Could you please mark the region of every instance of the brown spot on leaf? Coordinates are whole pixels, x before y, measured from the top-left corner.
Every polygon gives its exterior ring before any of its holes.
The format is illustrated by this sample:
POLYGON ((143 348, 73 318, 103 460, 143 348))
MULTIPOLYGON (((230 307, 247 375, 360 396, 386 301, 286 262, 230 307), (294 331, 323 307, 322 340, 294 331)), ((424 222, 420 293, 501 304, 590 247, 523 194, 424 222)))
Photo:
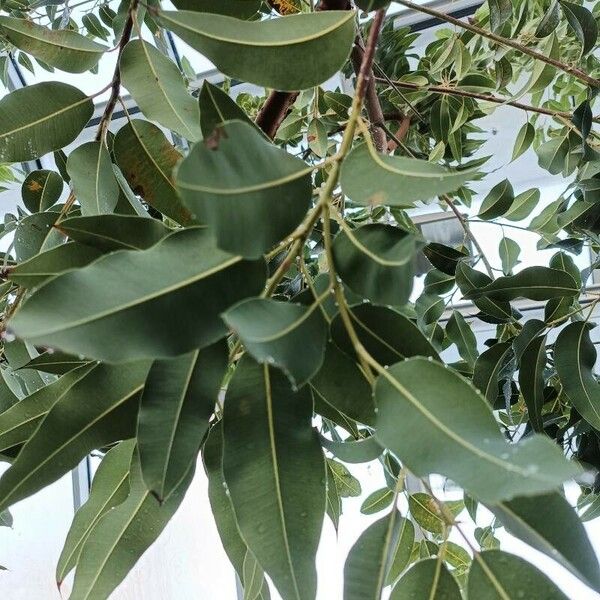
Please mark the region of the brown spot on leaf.
POLYGON ((221 138, 227 138, 227 135, 223 127, 216 127, 212 134, 205 139, 204 142, 207 148, 211 150, 217 150, 219 146, 221 138))

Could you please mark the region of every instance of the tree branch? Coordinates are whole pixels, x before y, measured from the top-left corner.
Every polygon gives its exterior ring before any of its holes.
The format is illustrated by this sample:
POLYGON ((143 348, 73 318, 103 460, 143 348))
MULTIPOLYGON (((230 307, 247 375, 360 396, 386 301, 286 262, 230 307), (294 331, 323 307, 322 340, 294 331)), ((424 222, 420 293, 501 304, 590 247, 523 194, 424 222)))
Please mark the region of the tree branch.
MULTIPOLYGON (((555 117, 572 118, 572 113, 564 111, 558 111, 541 107, 537 107, 514 101, 507 100, 496 96, 462 90, 454 87, 429 85, 423 86, 409 82, 397 81, 391 83, 401 88, 413 90, 471 98, 498 104, 511 106, 525 111, 537 113, 555 117)), ((376 78, 377 84, 390 84, 387 80, 383 78, 376 78)), ((593 117, 594 122, 600 122, 600 117, 593 117)))
POLYGON ((99 124, 95 139, 99 141, 103 139, 109 124, 120 93, 121 82, 120 61, 121 56, 126 45, 130 39, 133 27, 134 19, 134 14, 138 6, 139 0, 132 0, 128 12, 127 18, 118 46, 118 54, 111 87, 111 94, 105 108, 99 124))
POLYGON ((515 41, 495 34, 479 27, 423 5, 416 4, 408 0, 397 0, 398 3, 406 7, 422 13, 427 14, 440 20, 447 22, 493 41, 498 44, 512 48, 535 59, 550 65, 566 73, 571 75, 593 87, 600 87, 600 80, 590 76, 580 69, 571 66, 561 62, 525 46, 515 41))

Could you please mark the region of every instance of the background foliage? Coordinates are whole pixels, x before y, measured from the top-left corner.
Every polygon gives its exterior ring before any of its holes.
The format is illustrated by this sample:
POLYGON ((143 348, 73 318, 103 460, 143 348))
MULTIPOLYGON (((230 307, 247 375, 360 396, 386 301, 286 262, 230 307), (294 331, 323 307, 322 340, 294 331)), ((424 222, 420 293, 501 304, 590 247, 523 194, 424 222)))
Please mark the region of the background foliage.
POLYGON ((284 600, 314 600, 317 587, 315 555, 326 516, 337 528, 345 497, 360 495, 360 484, 344 465, 378 461, 387 485, 366 498, 361 511, 381 516, 363 532, 345 560, 344 600, 421 598, 454 599, 565 598, 553 582, 533 565, 500 549, 494 531, 501 527, 563 565, 589 586, 600 592, 599 565, 581 522, 600 514, 600 395, 590 317, 600 297, 587 287, 596 262, 581 271, 571 257, 600 245, 600 161, 594 108, 600 70, 597 54, 597 7, 560 0, 491 0, 462 22, 405 0, 399 4, 449 23, 419 55, 412 50, 418 34, 384 21, 385 1, 312 0, 177 0, 172 11, 157 2, 95 3, 79 23, 71 18, 67 3, 1 0, 0 37, 6 51, 24 67, 54 71, 57 79, 13 91, 0 99, 0 181, 22 181, 23 208, 5 218, 1 234, 11 240, 2 267, 3 347, 0 384, 0 458, 11 464, 0 480, 0 525, 11 525, 10 506, 57 480, 93 451, 105 452, 88 500, 76 514, 56 570, 58 584, 75 568, 73 600, 107 598, 160 533, 182 502, 200 454, 209 480, 210 501, 225 551, 243 583, 245 600, 269 599, 268 577, 284 600), (477 153, 486 138, 477 121, 503 104, 523 111, 524 123, 514 141, 513 160, 534 147, 540 167, 565 179, 565 191, 551 203, 542 203, 537 188, 515 195, 510 179, 486 185, 486 159, 477 153), (491 267, 463 212, 474 201, 473 181, 487 186, 476 220, 530 230, 539 236, 538 248, 555 250, 549 265, 518 269, 520 247, 508 234, 500 241, 501 272, 491 267), (208 57, 227 78, 222 88, 205 81, 195 90, 188 61, 177 64, 161 51, 165 29, 208 57), (464 242, 455 248, 428 240, 413 220, 414 209, 433 202, 454 213, 464 231, 464 242), (60 73, 94 72, 102 56, 116 51, 114 76, 92 97, 61 80, 60 73), (449 539, 482 504, 494 514, 494 523, 457 543, 449 539), (92 117, 95 96, 110 91, 94 139, 64 153, 92 117), (442 502, 428 485, 430 474, 442 475, 465 492, 462 501, 442 502), (142 113, 114 131, 110 120, 126 90, 142 113), (19 164, 53 152, 57 169, 21 173, 19 164), (341 70, 354 82, 354 95, 320 86, 341 70), (472 318, 495 324, 495 336, 478 349, 472 318), (526 318, 518 310, 522 298, 545 303, 544 320, 526 318), (228 95, 230 79, 267 88, 264 95, 228 95), (416 260, 424 255, 429 265, 422 294, 413 293, 416 260), (581 490, 576 510, 563 497, 563 483, 575 480, 581 490), (440 355, 453 344, 461 360, 447 365, 440 355), (406 477, 422 480, 422 492, 408 493, 406 477), (460 297, 473 303, 467 311, 452 308, 460 297), (409 501, 404 515, 398 509, 401 494, 409 501))

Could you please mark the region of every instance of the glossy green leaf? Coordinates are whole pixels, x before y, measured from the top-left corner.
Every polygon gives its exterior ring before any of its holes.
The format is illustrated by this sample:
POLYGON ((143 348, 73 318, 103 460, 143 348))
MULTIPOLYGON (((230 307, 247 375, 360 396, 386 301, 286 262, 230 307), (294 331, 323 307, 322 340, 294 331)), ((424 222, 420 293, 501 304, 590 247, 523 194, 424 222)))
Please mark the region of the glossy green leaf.
POLYGON ((414 272, 415 238, 399 228, 374 222, 355 229, 345 228, 336 236, 333 245, 333 254, 336 271, 347 286, 358 294, 376 303, 395 305, 402 305, 408 302, 412 288, 414 272))
POLYGON ((191 215, 179 198, 173 180, 173 171, 176 164, 181 160, 182 156, 167 139, 161 130, 154 124, 134 118, 119 130, 114 141, 114 152, 116 160, 133 191, 144 199, 148 204, 179 223, 188 225, 191 221, 191 215))
POLYGON ((431 264, 437 269, 448 275, 454 276, 459 262, 468 256, 467 252, 461 249, 460 250, 440 243, 432 242, 423 247, 423 252, 431 264))
POLYGON ((326 344, 324 360, 321 368, 312 378, 310 383, 316 401, 321 400, 351 420, 366 424, 372 424, 375 413, 371 387, 358 365, 334 344, 330 342, 326 344))
POLYGON ((249 18, 258 12, 261 4, 261 0, 228 0, 226 3, 221 0, 174 0, 173 3, 175 7, 181 10, 188 10, 206 13, 213 13, 226 15, 243 19, 249 18))
POLYGON ((571 275, 564 271, 545 267, 538 266, 525 268, 515 275, 499 278, 483 287, 469 292, 464 295, 468 298, 477 299, 483 296, 497 300, 512 300, 519 297, 523 297, 540 301, 556 297, 571 297, 579 294, 579 287, 571 275))
POLYGON ((510 533, 560 563, 585 582, 596 590, 600 589, 600 568, 596 556, 581 520, 563 495, 555 491, 541 496, 522 497, 488 506, 510 533))
POLYGON ((520 557, 498 550, 488 550, 479 554, 478 559, 473 561, 468 578, 468 597, 480 600, 503 600, 515 598, 537 598, 547 600, 567 600, 567 598, 546 575, 520 557))
POLYGON ((227 76, 270 88, 281 90, 297 90, 309 88, 320 84, 338 72, 348 57, 355 36, 354 11, 326 11, 293 15, 269 20, 246 22, 225 16, 187 11, 160 11, 158 21, 214 63, 217 68, 227 76), (312 56, 310 61, 305 60, 305 56, 312 56))
POLYGON ((546 340, 545 336, 540 336, 532 340, 527 346, 522 354, 519 375, 519 383, 527 408, 529 421, 533 429, 538 432, 543 432, 543 428, 542 409, 545 401, 544 394, 545 383, 544 370, 547 362, 546 349, 546 340))
MULTIPOLYGON (((391 365, 409 356, 428 356, 434 358, 438 357, 437 352, 413 322, 405 316, 390 308, 367 304, 360 304, 351 307, 350 313, 358 336, 366 350, 379 362, 384 365, 391 365)), ((354 356, 353 346, 347 334, 340 316, 336 316, 331 325, 331 332, 332 338, 336 345, 350 356, 354 356)))
POLYGON ((394 496, 393 491, 386 487, 384 487, 371 493, 363 502, 360 509, 360 513, 367 515, 375 514, 387 508, 392 503, 394 496))
POLYGON ((511 344, 507 342, 496 344, 482 353, 475 362, 472 381, 474 386, 479 390, 490 404, 495 408, 498 394, 499 379, 502 371, 511 357, 511 344))
POLYGON ((74 31, 66 29, 52 30, 37 24, 29 20, 4 16, 0 16, 0 30, 9 41, 15 46, 47 64, 64 71, 75 73, 81 73, 95 67, 107 48, 74 31))
POLYGON ((385 585, 385 578, 392 555, 398 539, 400 515, 394 506, 389 514, 369 526, 361 535, 348 554, 344 568, 344 600, 379 600, 385 585))
POLYGON ((378 154, 370 144, 364 143, 353 149, 343 163, 340 182, 344 193, 355 203, 364 206, 385 205, 403 207, 411 207, 419 200, 426 200, 442 194, 452 192, 474 176, 473 172, 453 171, 427 161, 397 156, 378 154))
POLYGON ((135 440, 127 440, 119 444, 108 452, 102 460, 94 476, 88 500, 79 509, 76 513, 66 538, 56 569, 56 580, 59 586, 67 575, 76 565, 81 552, 82 548, 99 519, 106 513, 126 500, 130 490, 129 478, 131 461, 135 447, 135 440))
POLYGON ((76 88, 61 82, 42 82, 9 93, 0 100, 0 112, 2 119, 0 126, 0 161, 9 163, 36 159, 49 152, 60 149, 73 141, 83 129, 91 117, 94 109, 92 99, 76 88))
POLYGON ((510 209, 504 214, 504 218, 511 221, 519 221, 528 217, 538 204, 541 196, 539 188, 531 188, 517 195, 514 200, 510 209))
POLYGON ((547 438, 533 436, 518 444, 509 445, 498 428, 491 409, 481 394, 466 379, 440 364, 423 358, 412 358, 395 365, 381 374, 376 382, 375 395, 378 408, 375 434, 380 443, 397 455, 413 473, 422 476, 437 473, 447 476, 478 498, 491 502, 520 495, 545 492, 578 473, 578 467, 564 458, 560 450, 547 438), (420 441, 424 435, 428 441, 426 453, 420 441))
POLYGON ((179 486, 164 503, 160 504, 145 487, 141 475, 139 464, 134 455, 130 481, 130 492, 128 498, 123 503, 104 514, 93 527, 81 550, 77 565, 71 600, 86 600, 94 598, 107 598, 123 579, 150 545, 155 541, 181 504, 194 472, 193 466, 179 486))
POLYGON ((513 269, 519 262, 519 257, 521 250, 520 244, 511 239, 503 235, 499 245, 499 253, 501 261, 503 273, 508 276, 512 274, 513 269))
POLYGON ((446 333, 449 338, 456 346, 460 355, 466 362, 472 366, 474 365, 478 355, 477 348, 477 343, 475 335, 462 314, 454 309, 446 327, 446 333))
POLYGON ((179 134, 189 141, 196 141, 202 137, 200 129, 200 115, 197 102, 189 93, 180 71, 173 61, 154 46, 139 39, 128 42, 120 58, 120 69, 122 82, 146 117, 179 134))
POLYGON ((240 298, 260 293, 266 280, 263 261, 245 261, 216 249, 211 237, 205 230, 193 228, 173 233, 156 245, 144 251, 121 251, 106 255, 87 267, 61 275, 47 282, 25 301, 10 322, 10 327, 21 337, 35 343, 90 357, 114 362, 137 359, 175 356, 213 343, 226 333, 226 327, 219 315, 240 298), (127 339, 127 344, 116 344, 114 339, 127 339), (152 323, 152 327, 138 327, 143 322, 152 323), (198 311, 199 302, 203 307, 203 312, 198 311))
POLYGON ((600 385, 596 379, 593 371, 597 355, 596 349, 590 338, 589 332, 592 325, 585 322, 576 322, 568 325, 560 332, 555 344, 554 353, 555 365, 562 385, 563 391, 583 418, 594 427, 600 430, 600 385))
POLYGON ((411 567, 395 586, 389 600, 410 600, 420 598, 432 600, 461 600, 462 596, 458 584, 442 562, 436 558, 430 558, 419 561, 411 567))
POLYGON ((491 220, 503 215, 510 209, 514 200, 514 194, 512 186, 509 181, 505 179, 493 187, 484 199, 482 203, 478 214, 478 218, 486 220, 491 220))
POLYGON ((535 31, 535 36, 539 38, 547 37, 556 30, 560 22, 560 10, 558 0, 552 0, 544 15, 538 25, 535 31))
POLYGON ((27 209, 32 213, 44 211, 54 205, 59 199, 63 190, 63 181, 60 175, 53 171, 43 169, 34 171, 28 174, 23 183, 22 188, 22 195, 23 201, 27 209))
POLYGON ((217 129, 210 138, 195 146, 177 169, 177 187, 185 203, 198 219, 213 228, 219 246, 225 250, 249 257, 258 257, 294 230, 301 222, 309 206, 311 197, 311 168, 304 162, 272 144, 253 127, 241 121, 232 121, 217 129))
POLYGON ((520 129, 515 140, 512 156, 512 160, 516 160, 520 156, 529 149, 533 141, 535 134, 535 127, 528 121, 520 129))
POLYGON ((102 252, 109 252, 122 249, 135 250, 144 250, 154 245, 171 232, 162 222, 156 219, 135 216, 110 214, 87 217, 72 217, 62 220, 57 227, 72 240, 84 245, 97 249, 102 252))
POLYGON ((77 385, 53 404, 43 421, 23 447, 17 458, 0 480, 0 507, 5 508, 45 487, 76 466, 80 460, 94 449, 132 436, 135 431, 139 398, 149 366, 148 362, 136 362, 116 366, 98 365, 77 385))
MULTIPOLYGON (((211 84, 208 80, 204 80, 199 96, 200 120, 200 126, 204 137, 210 136, 216 128, 224 125, 227 121, 234 120, 240 120, 248 123, 254 125, 241 106, 236 103, 221 87, 211 84)), ((248 0, 242 0, 246 4, 248 0)))
POLYGON ((37 370, 41 372, 62 375, 75 368, 83 365, 89 362, 88 360, 72 355, 58 351, 49 350, 32 359, 20 368, 29 368, 37 370))
POLYGON ((574 32, 582 46, 582 55, 589 53, 594 47, 597 41, 598 35, 598 27, 594 16, 586 7, 564 0, 560 0, 560 5, 564 15, 574 32))
POLYGON ((326 506, 325 465, 320 445, 311 425, 312 401, 307 387, 295 393, 285 377, 267 365, 260 365, 243 356, 230 382, 225 403, 223 432, 224 438, 223 470, 240 531, 249 548, 284 597, 300 600, 314 599, 316 591, 315 557, 326 506))
POLYGON ((138 419, 137 438, 143 479, 148 489, 162 502, 176 490, 196 459, 203 438, 208 430, 209 420, 214 410, 224 373, 227 367, 228 352, 225 342, 221 340, 212 346, 173 358, 155 361, 151 366, 142 395, 138 419))
POLYGON ((315 375, 322 365, 327 332, 326 323, 320 310, 318 302, 309 307, 292 303, 279 302, 271 299, 249 298, 232 307, 223 314, 223 319, 238 336, 248 351, 258 362, 275 365, 285 372, 294 387, 300 387, 315 375), (310 339, 310 345, 305 345, 302 352, 297 352, 305 339, 310 339))

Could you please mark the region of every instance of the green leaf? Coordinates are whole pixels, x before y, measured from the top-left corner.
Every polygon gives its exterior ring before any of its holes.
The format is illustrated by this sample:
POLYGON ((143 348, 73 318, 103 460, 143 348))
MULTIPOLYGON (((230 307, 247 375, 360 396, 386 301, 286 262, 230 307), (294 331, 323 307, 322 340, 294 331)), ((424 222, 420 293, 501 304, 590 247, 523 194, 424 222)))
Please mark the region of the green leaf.
POLYGON ((255 126, 244 110, 220 87, 212 84, 205 78, 199 96, 200 120, 200 126, 204 137, 210 136, 216 128, 224 125, 227 121, 234 120, 239 120, 255 126))
POLYGON ((537 188, 531 188, 516 196, 509 211, 503 215, 507 220, 514 221, 519 221, 524 219, 529 216, 536 207, 540 199, 540 190, 537 188))
POLYGON ((356 0, 355 4, 364 11, 367 12, 377 10, 385 7, 390 4, 390 0, 356 0))
POLYGON ((300 600, 314 599, 316 591, 315 556, 319 540, 326 503, 325 466, 321 448, 316 434, 311 427, 312 401, 307 387, 295 393, 284 376, 266 365, 259 365, 246 356, 241 360, 230 382, 225 403, 223 432, 224 438, 223 469, 240 532, 251 550, 283 596, 300 600))
POLYGON ((511 0, 488 0, 490 23, 490 27, 493 32, 498 32, 502 29, 506 22, 511 20, 512 15, 512 4, 511 0))
POLYGON ((343 162, 340 180, 342 190, 354 203, 364 206, 372 206, 383 205, 403 207, 411 207, 419 200, 424 201, 439 195, 455 191, 475 174, 471 171, 454 171, 427 161, 397 156, 378 154, 370 144, 364 143, 354 148, 343 162))
POLYGON ((444 244, 431 242, 423 248, 423 252, 431 264, 437 269, 448 275, 454 276, 456 272, 456 268, 459 262, 468 256, 466 251, 453 248, 444 244))
POLYGON ((378 409, 376 424, 376 437, 381 444, 396 454, 412 472, 421 477, 434 473, 445 475, 479 499, 492 502, 520 495, 540 493, 553 489, 561 482, 577 474, 579 470, 575 464, 566 460, 559 449, 548 438, 533 436, 518 444, 509 445, 500 431, 489 406, 481 394, 464 378, 440 364, 423 358, 411 358, 383 371, 376 381, 375 396, 378 409), (423 452, 422 438, 427 438, 427 452, 423 452))
POLYGON ((363 502, 359 511, 363 514, 368 515, 374 514, 388 507, 392 502, 394 498, 394 492, 388 488, 384 487, 371 493, 363 502))
POLYGON ((60 375, 64 374, 73 369, 89 362, 88 360, 72 355, 58 351, 48 350, 26 363, 22 368, 28 368, 37 370, 46 373, 60 375))
POLYGON ((333 477, 331 469, 327 466, 327 504, 326 511, 332 522, 337 533, 339 526, 339 522, 342 511, 342 502, 340 494, 333 477))
POLYGON ((197 102, 189 93, 180 71, 173 61, 154 46, 138 39, 127 43, 120 58, 120 68, 122 83, 129 91, 142 112, 146 117, 179 134, 187 140, 194 141, 201 139, 200 116, 197 102))
POLYGON ((142 197, 148 204, 179 223, 185 225, 191 223, 191 216, 188 209, 184 207, 178 196, 172 176, 175 165, 181 160, 182 156, 167 139, 161 130, 154 124, 134 118, 119 130, 114 139, 114 152, 116 161, 134 192, 142 197))
POLYGON ((110 214, 112 215, 99 215, 88 217, 72 217, 62 220, 57 228, 72 240, 99 250, 104 253, 122 249, 135 250, 144 250, 154 245, 167 235, 170 231, 160 220, 135 216, 110 214))
POLYGON ((104 142, 92 141, 80 146, 70 154, 67 163, 67 170, 71 178, 74 193, 81 206, 83 216, 87 216, 112 213, 117 203, 119 194, 119 187, 113 173, 109 152, 104 142))
POLYGON ((469 365, 473 366, 478 357, 477 348, 477 343, 475 335, 460 312, 454 310, 446 326, 446 332, 451 342, 455 343, 460 355, 469 365))
POLYGON ((544 370, 547 362, 546 349, 546 339, 544 335, 533 339, 526 347, 521 357, 519 375, 519 383, 527 408, 529 421, 534 431, 543 432, 542 408, 545 402, 544 393, 545 383, 544 370))
POLYGON ((45 63, 61 70, 73 73, 82 73, 96 66, 103 54, 108 48, 89 39, 74 31, 66 29, 52 30, 25 19, 19 19, 6 16, 0 16, 0 30, 10 43, 45 63))
POLYGON ((85 383, 79 383, 92 371, 93 365, 85 365, 75 369, 57 380, 33 392, 0 414, 0 451, 4 451, 27 441, 48 413, 54 404, 70 394, 76 394, 80 386, 85 386, 85 383))
MULTIPOLYGON (((420 355, 438 358, 437 352, 413 322, 409 319, 391 308, 367 304, 360 304, 351 307, 350 312, 355 329, 359 339, 367 351, 382 365, 391 365, 407 357, 420 355)), ((339 348, 351 356, 355 356, 354 349, 339 314, 331 324, 331 334, 333 340, 339 348)))
POLYGON ((432 600, 461 600, 462 596, 456 581, 442 562, 436 558, 429 558, 416 562, 398 582, 393 590, 389 600, 408 600, 420 598, 432 600))
POLYGON ((21 192, 24 204, 29 211, 33 213, 38 212, 43 212, 58 202, 63 190, 63 181, 60 175, 54 171, 46 170, 36 170, 28 174, 23 183, 21 192))
POLYGON ((87 13, 82 18, 82 23, 90 35, 100 38, 104 40, 108 40, 109 32, 102 25, 99 18, 93 13, 87 13))
POLYGON ((12 163, 33 160, 49 152, 60 149, 74 141, 92 116, 94 108, 92 99, 76 88, 61 82, 46 82, 32 85, 16 90, 0 99, 0 113, 2 117, 0 128, 0 162, 12 163))
POLYGON ((148 489, 162 502, 175 491, 196 459, 202 441, 208 429, 209 419, 213 413, 223 377, 227 367, 228 350, 225 342, 221 340, 212 346, 173 358, 155 361, 151 366, 142 395, 138 419, 137 438, 143 479, 148 489))
POLYGON ((250 550, 247 550, 244 560, 243 567, 243 579, 242 577, 244 592, 243 600, 258 600, 262 589, 265 584, 264 571, 250 550))
MULTIPOLYGON (((13 518, 11 513, 7 510, 6 510, 1 513, 0 514, 0 527, 12 527, 13 523, 13 518)), ((0 570, 5 570, 4 567, 0 567, 0 570)))
POLYGON ((499 245, 499 253, 501 261, 503 273, 508 276, 511 275, 514 268, 519 262, 519 257, 521 250, 520 244, 511 239, 503 235, 499 245))
POLYGON ((36 255, 8 270, 8 279, 24 288, 30 288, 37 287, 48 279, 66 271, 83 267, 101 256, 101 252, 96 249, 73 242, 62 244, 56 247, 36 255))
POLYGON ((415 311, 421 324, 426 325, 435 324, 441 317, 445 309, 445 301, 442 297, 423 293, 415 302, 415 311))
POLYGON ((76 565, 83 546, 97 522, 106 513, 126 500, 130 490, 129 480, 130 466, 135 446, 135 440, 127 440, 119 444, 109 451, 102 460, 94 476, 89 498, 76 513, 70 528, 56 568, 56 580, 59 586, 68 574, 76 565))
POLYGON ((362 492, 360 481, 354 477, 344 465, 332 459, 327 459, 326 462, 328 469, 341 497, 359 497, 362 492))
POLYGON ((570 297, 578 295, 580 291, 578 285, 570 274, 561 270, 537 266, 525 268, 515 275, 507 277, 501 277, 481 288, 473 290, 464 295, 468 298, 477 299, 483 296, 497 300, 512 300, 519 297, 523 297, 533 300, 541 301, 556 297, 570 297))
POLYGON ((374 302, 384 304, 405 305, 411 294, 414 274, 415 238, 397 227, 380 223, 371 223, 352 230, 345 226, 336 237, 333 244, 333 255, 336 272, 352 291, 374 302))
POLYGON ((238 336, 248 351, 260 363, 272 364, 282 369, 288 377, 294 387, 300 387, 316 374, 323 362, 327 330, 326 323, 319 308, 319 300, 309 307, 298 304, 263 298, 249 298, 232 307, 222 315, 223 319, 238 336), (310 340, 310 344, 304 344, 304 340, 310 340), (297 351, 303 346, 302 352, 297 351))
POLYGON ((175 356, 213 343, 226 333, 226 327, 219 315, 236 301, 262 291, 265 281, 264 261, 246 261, 218 250, 209 234, 202 229, 192 228, 173 233, 154 246, 144 251, 120 251, 106 255, 87 267, 60 275, 36 290, 22 305, 10 322, 10 326, 17 335, 36 344, 54 347, 72 353, 114 362, 146 358, 154 358, 175 356), (138 327, 143 322, 152 323, 152 327, 138 327), (124 343, 116 344, 114 339, 121 339, 124 343), (204 310, 197 311, 200 302, 204 310))
POLYGON ((555 365, 565 394, 583 418, 595 428, 600 430, 600 385, 594 375, 593 369, 596 362, 597 353, 589 334, 592 325, 585 322, 576 322, 568 325, 560 332, 555 344, 554 353, 555 365))
POLYGON ((148 362, 137 362, 124 365, 111 366, 99 364, 70 391, 55 402, 40 425, 22 448, 17 458, 0 480, 0 510, 36 492, 51 483, 76 466, 81 459, 94 449, 133 436, 135 429, 139 398, 149 366, 148 362))
POLYGON ((473 373, 473 384, 483 395, 490 404, 495 408, 498 395, 499 377, 511 357, 511 344, 507 342, 495 344, 480 355, 475 363, 473 373))
POLYGON ((535 31, 535 36, 539 38, 543 38, 552 34, 558 26, 560 22, 560 12, 558 0, 552 0, 549 7, 540 21, 535 31))
POLYGON ((17 225, 14 238, 14 250, 18 263, 27 260, 35 256, 43 249, 57 245, 63 241, 62 237, 53 228, 60 213, 53 211, 37 213, 24 217, 20 220, 17 225))
POLYGON ((108 598, 147 549, 157 538, 179 507, 182 501, 193 476, 193 466, 177 489, 165 503, 160 504, 144 486, 138 461, 134 455, 130 483, 130 494, 123 503, 104 514, 95 525, 84 544, 79 557, 70 600, 87 600, 93 598, 108 598))
POLYGON ((521 128, 517 134, 515 141, 513 152, 511 160, 515 160, 525 152, 528 150, 532 143, 535 136, 535 128, 528 120, 521 128))
POLYGON ((225 75, 262 86, 282 90, 301 90, 316 86, 325 81, 338 72, 347 59, 354 40, 355 32, 354 11, 327 11, 293 15, 268 20, 247 22, 220 15, 205 14, 188 11, 161 11, 158 18, 159 22, 205 56, 225 75), (307 56, 311 57, 311 61, 305 61, 307 56))
POLYGON ((585 55, 593 49, 596 43, 598 36, 598 27, 594 16, 587 8, 565 0, 560 0, 560 4, 564 15, 582 46, 582 55, 585 55))
POLYGON ((176 8, 182 10, 189 10, 204 13, 213 13, 231 16, 241 19, 246 19, 251 17, 257 13, 261 4, 261 0, 228 0, 226 3, 221 0, 174 0, 173 3, 176 8))
POLYGON ((415 538, 415 528, 411 520, 407 518, 400 518, 398 526, 398 540, 391 556, 390 565, 386 579, 386 584, 389 585, 395 582, 409 564, 410 559, 415 538))
POLYGON ((567 500, 558 491, 540 496, 522 497, 488 506, 510 533, 560 563, 587 584, 597 590, 600 589, 600 571, 598 560, 581 521, 567 500))
POLYGON ((307 132, 307 139, 310 148, 314 154, 321 158, 325 158, 327 156, 328 144, 328 132, 326 127, 322 120, 314 117, 309 124, 307 132))
POLYGON ((200 221, 208 223, 213 230, 219 246, 225 250, 249 257, 258 257, 294 230, 300 223, 305 215, 311 200, 311 168, 304 162, 272 144, 251 125, 239 121, 232 121, 217 129, 210 138, 196 145, 177 169, 177 186, 185 203, 200 221))
POLYGON ((334 343, 328 342, 325 349, 325 354, 322 366, 312 378, 310 384, 315 396, 315 402, 321 400, 343 415, 351 420, 370 425, 373 421, 375 413, 371 386, 356 363, 343 352, 334 343))
POLYGON ((426 531, 442 535, 446 527, 442 514, 435 501, 429 494, 419 492, 409 495, 408 502, 410 512, 416 523, 426 531))
POLYGON ((401 519, 395 506, 389 514, 369 526, 361 535, 348 554, 344 568, 344 600, 379 600, 385 585, 385 578, 394 548, 396 547, 401 519))
POLYGON ((382 453, 383 449, 377 442, 374 437, 370 436, 356 441, 342 441, 344 442, 333 441, 321 436, 321 442, 324 448, 328 450, 335 456, 344 462, 349 463, 361 463, 373 461, 379 457, 382 453))
POLYGON ((505 179, 493 187, 484 199, 482 203, 477 217, 484 220, 492 220, 505 214, 511 207, 514 200, 514 194, 512 186, 509 181, 505 179))
POLYGON ((547 576, 532 565, 519 557, 499 550, 488 550, 479 554, 477 560, 473 560, 468 579, 468 597, 480 600, 503 600, 515 598, 538 598, 546 600, 567 600, 567 596, 563 594, 547 576))

